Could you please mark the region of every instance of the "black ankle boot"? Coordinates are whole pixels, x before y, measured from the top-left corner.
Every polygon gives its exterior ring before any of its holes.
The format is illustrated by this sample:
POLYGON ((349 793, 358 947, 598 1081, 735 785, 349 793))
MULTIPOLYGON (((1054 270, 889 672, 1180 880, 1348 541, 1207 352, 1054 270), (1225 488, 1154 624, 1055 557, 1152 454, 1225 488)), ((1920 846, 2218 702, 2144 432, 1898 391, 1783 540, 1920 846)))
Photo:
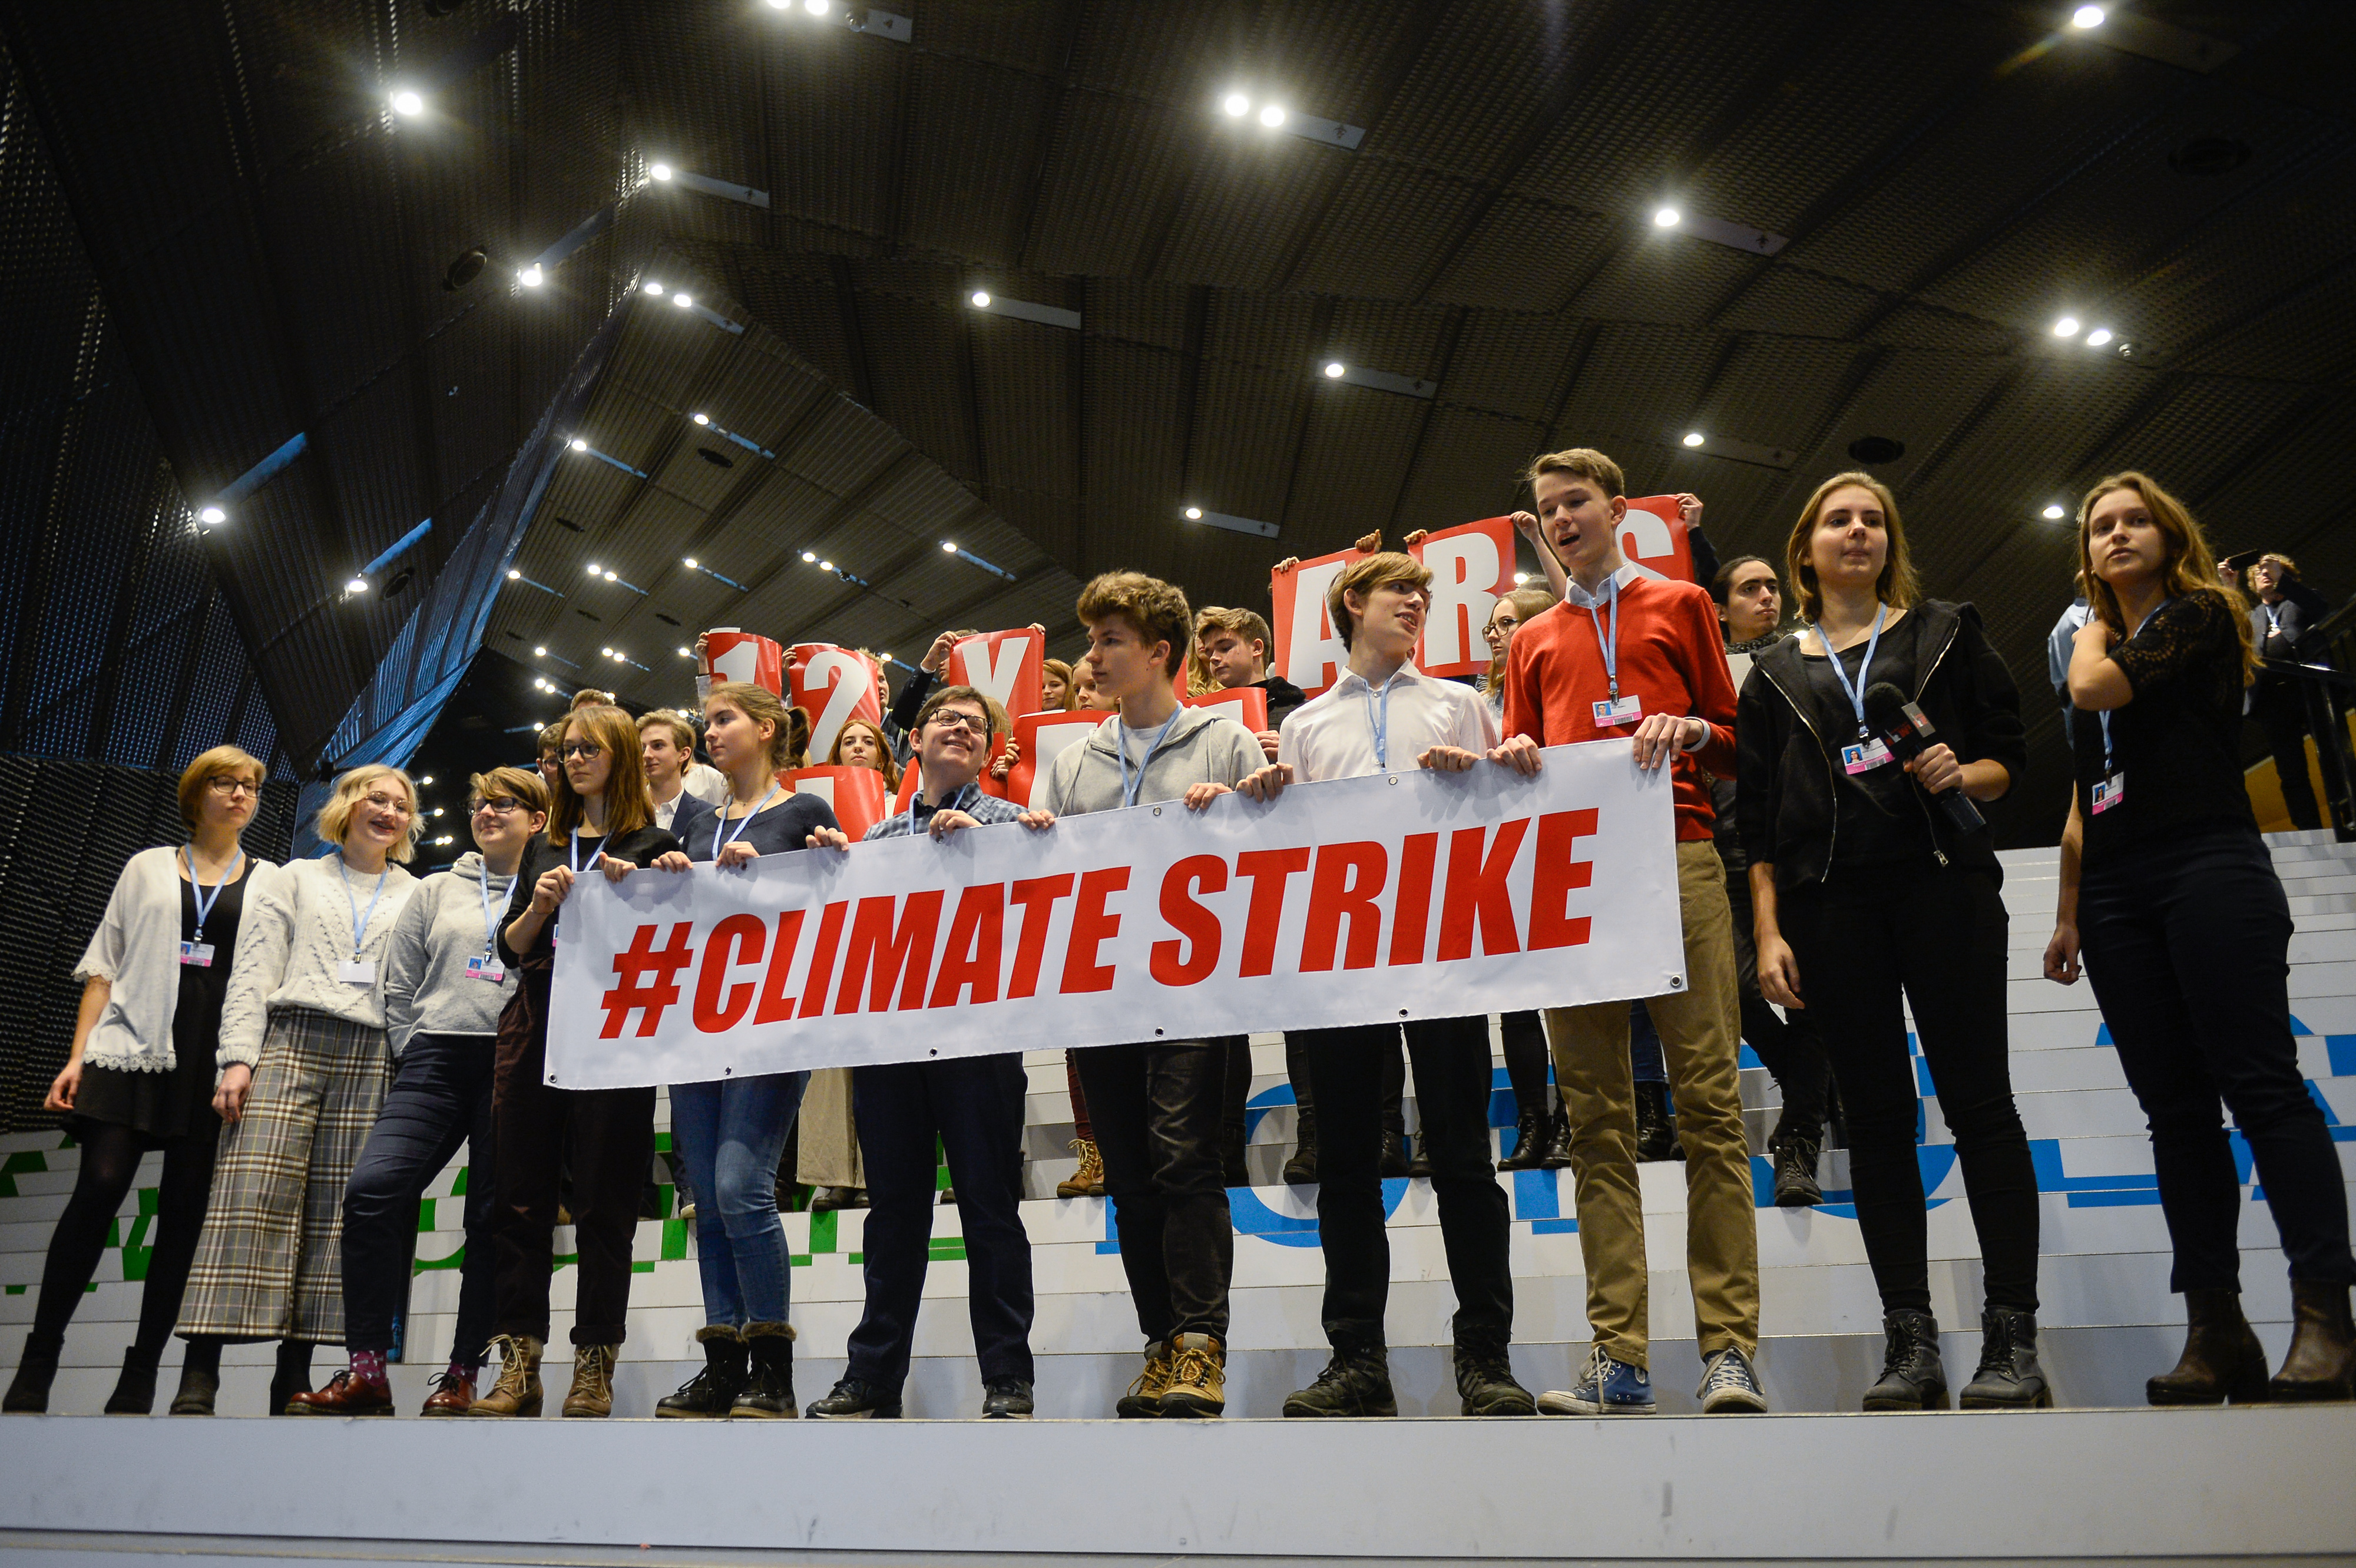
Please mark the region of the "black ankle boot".
POLYGON ((1224 1186, 1230 1187, 1251 1186, 1247 1156, 1247 1129, 1241 1122, 1223 1126, 1219 1147, 1224 1186))
POLYGON ((1498 1161, 1498 1168, 1505 1170, 1537 1169, 1544 1155, 1549 1130, 1542 1112, 1525 1109, 1520 1112, 1516 1125, 1516 1140, 1511 1154, 1498 1161))
POLYGON ((1676 1138, 1670 1112, 1668 1085, 1663 1083, 1639 1082, 1635 1084, 1635 1153, 1639 1164, 1681 1159, 1685 1156, 1676 1138))
POLYGON ((1283 1182, 1292 1185, 1314 1184, 1317 1180, 1317 1125, 1313 1108, 1301 1106, 1298 1114, 1295 1153, 1285 1162, 1280 1174, 1283 1182))
POLYGON ((1980 1363, 1972 1380, 1961 1391, 1959 1402, 1963 1409, 2024 1409, 2051 1408, 2053 1400, 2037 1356, 2037 1326, 2033 1314, 2020 1310, 1989 1307, 1983 1314, 1984 1342, 1980 1363))
POLYGON ((729 1413, 734 1419, 794 1419, 798 1415, 792 1381, 792 1357, 794 1331, 789 1324, 751 1324, 745 1331, 749 1359, 748 1378, 744 1388, 735 1397, 729 1413))
POLYGON ((2267 1363, 2263 1348, 2245 1318, 2237 1292, 2216 1289, 2185 1291, 2188 1337, 2177 1367, 2147 1381, 2147 1402, 2156 1406, 2260 1402, 2266 1398, 2267 1363))
POLYGON ((282 1342, 277 1354, 274 1374, 270 1387, 268 1414, 274 1416, 297 1413, 289 1408, 295 1395, 310 1391, 312 1361, 315 1347, 308 1342, 282 1342))
POLYGON ((167 1412, 175 1416, 214 1416, 219 1387, 218 1372, 208 1368, 184 1366, 178 1389, 167 1412))
POLYGON ((17 1369, 5 1397, 0 1399, 0 1413, 47 1413, 51 1385, 58 1369, 62 1335, 56 1345, 39 1345, 29 1336, 17 1369))
POLYGON ((123 1365, 115 1388, 103 1408, 103 1413, 145 1415, 152 1412, 161 1351, 145 1352, 135 1345, 126 1350, 123 1365))
POLYGON ((706 1365, 672 1394, 659 1401, 654 1413, 660 1419, 722 1419, 727 1417, 737 1397, 746 1387, 749 1351, 744 1335, 732 1326, 715 1325, 698 1329, 696 1337, 706 1355, 706 1365))
POLYGON ((1397 1403, 1388 1373, 1386 1349, 1381 1346, 1334 1349, 1326 1368, 1309 1387, 1289 1395, 1281 1409, 1285 1417, 1388 1417, 1397 1415, 1397 1403))
POLYGON ((2295 1280, 2292 1283, 2294 1334, 2281 1369, 2267 1385, 2270 1398, 2282 1401, 2347 1401, 2356 1397, 2356 1331, 2351 1331, 2351 1286, 2295 1280))
POLYGON ((1912 1309, 1896 1309, 1885 1316, 1885 1364, 1879 1380, 1865 1393, 1861 1407, 1868 1412, 1948 1409, 1949 1392, 1941 1360, 1938 1326, 1932 1314, 1912 1309))
POLYGON ((1541 1168, 1551 1169, 1569 1168, 1571 1164, 1572 1133, 1566 1108, 1557 1102, 1545 1150, 1540 1160, 1541 1168))
POLYGON ((1384 1178, 1406 1177, 1409 1174, 1403 1133, 1386 1130, 1382 1135, 1379 1161, 1379 1175, 1384 1178))

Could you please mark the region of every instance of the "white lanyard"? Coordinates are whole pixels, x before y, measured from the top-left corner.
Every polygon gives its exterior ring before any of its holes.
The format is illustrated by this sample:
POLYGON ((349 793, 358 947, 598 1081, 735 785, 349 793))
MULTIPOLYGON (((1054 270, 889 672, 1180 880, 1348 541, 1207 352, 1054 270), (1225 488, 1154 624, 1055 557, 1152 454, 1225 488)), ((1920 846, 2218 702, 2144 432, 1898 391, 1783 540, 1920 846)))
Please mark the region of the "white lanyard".
MULTIPOLYGON (((569 843, 569 866, 575 875, 579 875, 582 869, 578 862, 578 849, 579 829, 571 830, 569 843)), ((588 869, 594 871, 605 855, 601 834, 601 846, 593 856, 588 869)))
POLYGON ((2260 607, 2265 615, 2269 624, 2270 636, 2283 636, 2278 616, 2275 607, 2261 601, 2260 607))
POLYGON ((1861 741, 1870 739, 1863 694, 1868 685, 1870 667, 1885 621, 1888 606, 1879 607, 1857 681, 1851 684, 1838 656, 1832 649, 1820 625, 1815 628, 1832 671, 1853 706, 1858 722, 1858 734, 1861 741))
POLYGON ((243 857, 241 851, 229 864, 216 882, 210 898, 207 896, 195 870, 192 853, 183 851, 187 868, 196 911, 196 922, 193 941, 203 942, 205 927, 210 912, 217 904, 221 891, 230 878, 228 875, 241 864, 243 857))
MULTIPOLYGON (((2111 710, 2099 711, 2097 715, 2104 745, 2104 757, 2103 772, 2106 778, 2111 773, 2113 763, 2113 744, 2111 731, 2111 710)), ((2153 617, 2173 601, 2164 598, 2160 605, 2154 607, 2138 624, 2133 636, 2137 636, 2153 617)))
POLYGON ((723 814, 716 819, 713 833, 712 857, 715 862, 720 852, 726 843, 733 843, 743 832, 754 818, 766 809, 780 791, 778 788, 774 788, 747 816, 737 820, 737 825, 734 832, 728 832, 724 841, 722 835, 727 821, 723 814))
POLYGON ((376 890, 364 916, 358 908, 344 862, 339 854, 337 860, 339 877, 344 884, 354 929, 353 961, 358 963, 361 960, 365 931, 382 893, 390 868, 380 872, 376 890))
POLYGON ((1378 768, 1387 772, 1387 701, 1390 689, 1403 671, 1396 671, 1380 689, 1381 701, 1378 708, 1372 685, 1365 685, 1362 691, 1378 768))
POLYGON ((1136 805, 1145 781, 1146 770, 1152 756, 1183 712, 1182 708, 1173 714, 1145 749, 1144 756, 1139 764, 1134 782, 1130 780, 1127 743, 1129 728, 1124 720, 1118 718, 1117 749, 1120 769, 1121 785, 1125 807, 1136 805))
POLYGON ((497 950, 497 929, 487 884, 490 874, 487 863, 481 869, 478 884, 478 889, 486 929, 486 940, 484 953, 486 961, 495 958, 497 950))

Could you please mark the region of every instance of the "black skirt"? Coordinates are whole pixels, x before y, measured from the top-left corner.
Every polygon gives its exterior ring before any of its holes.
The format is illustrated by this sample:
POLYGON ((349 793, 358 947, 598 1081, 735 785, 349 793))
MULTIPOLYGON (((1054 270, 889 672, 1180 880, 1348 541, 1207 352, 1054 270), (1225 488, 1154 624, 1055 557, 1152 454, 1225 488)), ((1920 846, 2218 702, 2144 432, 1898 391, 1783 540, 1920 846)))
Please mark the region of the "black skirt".
MULTIPOLYGON (((222 1124, 211 1106, 216 1082, 219 1026, 247 877, 223 886, 206 923, 206 940, 214 946, 217 961, 209 967, 177 966, 180 988, 173 1018, 174 1069, 167 1072, 130 1071, 86 1064, 68 1128, 80 1137, 78 1123, 104 1123, 128 1128, 141 1135, 143 1147, 154 1149, 187 1137, 217 1138, 222 1124)), ((196 929, 195 898, 189 884, 182 881, 182 940, 192 940, 196 929)))

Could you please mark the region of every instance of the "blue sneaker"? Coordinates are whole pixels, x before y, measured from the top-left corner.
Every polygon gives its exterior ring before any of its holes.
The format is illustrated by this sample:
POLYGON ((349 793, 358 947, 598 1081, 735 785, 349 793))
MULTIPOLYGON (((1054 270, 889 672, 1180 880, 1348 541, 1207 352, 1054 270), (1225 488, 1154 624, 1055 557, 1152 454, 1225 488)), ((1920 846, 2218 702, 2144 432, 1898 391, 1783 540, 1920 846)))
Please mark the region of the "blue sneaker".
POLYGON ((1752 1413, 1767 1412, 1767 1402, 1747 1356, 1738 1348, 1730 1348, 1708 1359, 1705 1365, 1704 1376, 1697 1391, 1703 1413, 1752 1413))
POLYGON ((1577 1384, 1570 1391, 1552 1391, 1540 1394, 1536 1402, 1538 1412, 1548 1414, 1651 1414, 1657 1409, 1646 1370, 1617 1361, 1600 1346, 1593 1350, 1577 1384))

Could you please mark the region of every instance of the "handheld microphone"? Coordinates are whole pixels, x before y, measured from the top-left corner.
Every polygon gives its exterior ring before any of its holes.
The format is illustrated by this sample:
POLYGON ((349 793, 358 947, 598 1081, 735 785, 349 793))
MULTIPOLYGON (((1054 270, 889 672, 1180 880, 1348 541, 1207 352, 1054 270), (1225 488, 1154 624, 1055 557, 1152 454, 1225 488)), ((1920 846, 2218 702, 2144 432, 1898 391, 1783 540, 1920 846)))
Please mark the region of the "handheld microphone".
MULTIPOLYGON (((1903 762, 1912 762, 1939 741, 1933 725, 1917 704, 1908 700, 1901 690, 1889 682, 1876 682, 1864 693, 1867 721, 1895 757, 1903 762)), ((1984 830, 1987 824, 1975 804, 1957 789, 1938 792, 1931 797, 1957 831, 1966 832, 1984 830)))

